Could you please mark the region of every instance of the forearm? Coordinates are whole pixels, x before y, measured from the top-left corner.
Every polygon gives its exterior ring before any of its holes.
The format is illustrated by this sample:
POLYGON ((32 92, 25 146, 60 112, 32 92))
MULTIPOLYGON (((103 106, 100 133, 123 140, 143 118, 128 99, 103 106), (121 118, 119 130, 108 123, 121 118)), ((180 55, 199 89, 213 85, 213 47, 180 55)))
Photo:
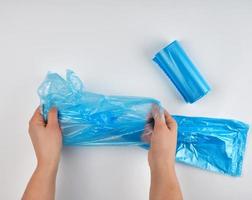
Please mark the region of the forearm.
POLYGON ((177 179, 175 170, 174 166, 171 166, 167 167, 158 167, 154 169, 151 170, 151 181, 150 196, 150 200, 182 200, 182 194, 180 190, 179 184, 177 179))
POLYGON ((55 196, 55 185, 56 181, 57 167, 50 167, 38 166, 35 170, 27 186, 23 196, 22 200, 31 200, 35 199, 38 200, 54 200, 55 196))

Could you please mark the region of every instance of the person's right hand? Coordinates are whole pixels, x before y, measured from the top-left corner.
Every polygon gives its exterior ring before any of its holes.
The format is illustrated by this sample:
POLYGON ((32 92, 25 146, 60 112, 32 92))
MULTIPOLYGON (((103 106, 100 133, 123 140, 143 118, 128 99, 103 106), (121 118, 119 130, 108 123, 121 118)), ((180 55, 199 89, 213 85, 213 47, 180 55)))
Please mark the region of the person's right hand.
POLYGON ((154 120, 154 127, 152 131, 149 131, 152 129, 146 130, 150 132, 143 135, 144 139, 150 142, 150 149, 148 155, 148 159, 150 167, 151 173, 151 181, 150 196, 150 200, 181 200, 183 199, 178 180, 177 179, 175 169, 175 158, 177 138, 177 126, 176 122, 168 112, 164 110, 164 112, 160 113, 160 109, 158 106, 154 106, 152 110, 151 116, 154 120))
POLYGON ((151 171, 160 170, 165 169, 163 170, 167 170, 167 168, 174 168, 175 158, 177 139, 177 126, 176 122, 172 117, 166 110, 162 111, 159 110, 161 109, 157 106, 153 106, 152 113, 151 111, 151 116, 154 120, 154 127, 151 133, 143 136, 145 140, 149 141, 150 143, 150 149, 148 155, 148 159, 151 171))

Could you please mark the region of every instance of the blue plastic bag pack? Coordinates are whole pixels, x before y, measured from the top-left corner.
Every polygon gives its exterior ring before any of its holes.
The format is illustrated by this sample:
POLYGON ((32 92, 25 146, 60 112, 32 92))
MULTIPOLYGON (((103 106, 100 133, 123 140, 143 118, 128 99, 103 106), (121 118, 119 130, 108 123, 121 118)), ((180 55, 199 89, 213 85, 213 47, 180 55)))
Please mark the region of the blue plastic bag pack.
MULTIPOLYGON (((48 73, 45 80, 39 87, 38 92, 41 102, 42 113, 46 121, 47 114, 51 107, 57 107, 59 120, 62 131, 64 145, 71 146, 119 145, 137 145, 143 147, 148 148, 148 144, 142 140, 141 136, 147 127, 151 127, 152 122, 149 118, 151 110, 154 104, 160 106, 160 102, 152 98, 138 97, 112 96, 107 96, 86 91, 81 81, 72 71, 68 70, 65 79, 60 76, 56 73, 48 73)), ((235 120, 195 117, 175 116, 174 117, 178 124, 178 140, 177 145, 176 160, 200 168, 233 176, 240 176, 241 174, 243 157, 246 143, 246 138, 248 130, 248 125, 242 122, 235 120)))
POLYGON ((173 83, 184 99, 188 103, 193 103, 195 102, 207 94, 210 90, 210 86, 186 53, 178 41, 175 40, 160 51, 155 55, 153 59, 160 67, 165 73, 173 83))

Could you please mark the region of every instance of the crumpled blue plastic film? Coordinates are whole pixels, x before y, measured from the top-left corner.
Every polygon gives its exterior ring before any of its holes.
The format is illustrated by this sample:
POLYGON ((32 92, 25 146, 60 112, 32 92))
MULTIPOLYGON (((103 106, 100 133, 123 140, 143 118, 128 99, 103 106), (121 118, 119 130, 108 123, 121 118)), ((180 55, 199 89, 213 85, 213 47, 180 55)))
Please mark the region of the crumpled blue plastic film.
POLYGON ((153 59, 160 67, 169 78, 183 97, 187 103, 193 103, 201 98, 207 94, 210 90, 210 86, 190 59, 179 43, 179 42, 175 40, 156 54, 153 59))
MULTIPOLYGON (((150 118, 150 112, 154 104, 160 106, 159 101, 151 98, 140 97, 110 96, 89 92, 85 90, 81 81, 72 71, 68 70, 65 79, 55 73, 48 73, 45 79, 38 90, 41 102, 42 113, 46 121, 48 112, 53 107, 57 107, 58 111, 58 116, 63 136, 63 144, 69 146, 88 146, 111 145, 137 145, 141 147, 149 147, 147 143, 142 140, 142 135, 147 127, 152 127, 153 122, 150 118)), ((174 116, 178 124, 178 134, 176 160, 193 166, 212 171, 226 174, 234 176, 240 176, 248 129, 248 125, 242 122, 235 120, 179 116, 174 116)))
POLYGON ((176 160, 187 164, 212 171, 231 175, 232 176, 240 176, 242 171, 242 166, 244 151, 245 151, 247 135, 249 127, 248 125, 240 121, 236 120, 212 118, 200 117, 191 117, 179 116, 173 115, 178 125, 178 136, 177 143, 176 160))

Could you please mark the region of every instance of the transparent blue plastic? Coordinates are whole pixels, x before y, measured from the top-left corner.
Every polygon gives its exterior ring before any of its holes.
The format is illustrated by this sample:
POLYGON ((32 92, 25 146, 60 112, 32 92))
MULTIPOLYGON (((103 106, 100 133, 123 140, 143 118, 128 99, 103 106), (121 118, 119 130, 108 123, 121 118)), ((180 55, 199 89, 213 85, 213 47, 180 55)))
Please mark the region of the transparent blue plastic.
POLYGON ((160 67, 170 79, 183 97, 187 103, 193 103, 198 100, 204 96, 210 91, 210 87, 206 81, 192 62, 181 46, 178 41, 175 40, 155 55, 153 59, 160 67))
MULTIPOLYGON (((81 81, 72 71, 68 70, 65 79, 55 73, 48 73, 46 78, 37 91, 41 100, 41 111, 46 121, 47 114, 51 107, 57 107, 59 120, 62 131, 64 145, 73 146, 117 145, 138 145, 145 148, 149 148, 149 145, 140 138, 147 127, 153 127, 153 120, 150 120, 149 114, 154 104, 161 106, 157 100, 150 98, 138 97, 108 96, 92 93, 85 90, 81 81)), ((216 172, 237 176, 241 175, 242 164, 248 129, 248 125, 239 121, 233 120, 196 117, 173 116, 178 124, 178 136, 176 160, 190 165, 216 172)))
POLYGON ((240 176, 242 171, 242 166, 244 151, 245 151, 247 135, 249 127, 248 125, 242 122, 235 120, 214 118, 198 117, 175 116, 174 117, 178 125, 178 134, 177 145, 176 160, 187 164, 195 166, 200 168, 231 175, 232 176, 240 176))

